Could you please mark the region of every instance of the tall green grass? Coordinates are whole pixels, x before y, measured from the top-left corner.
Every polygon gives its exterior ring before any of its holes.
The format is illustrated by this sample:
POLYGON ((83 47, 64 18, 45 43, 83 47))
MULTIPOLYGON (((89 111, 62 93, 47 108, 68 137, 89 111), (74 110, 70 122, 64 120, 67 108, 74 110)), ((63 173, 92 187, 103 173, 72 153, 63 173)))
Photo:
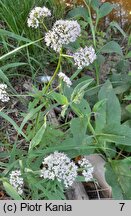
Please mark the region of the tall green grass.
POLYGON ((19 35, 26 35, 28 38, 30 35, 30 39, 34 39, 32 37, 33 35, 32 30, 30 30, 27 26, 27 18, 30 11, 34 6, 46 6, 51 9, 53 16, 53 22, 54 20, 55 19, 62 18, 64 14, 65 8, 64 4, 60 3, 62 1, 56 0, 0 0, 0 20, 4 22, 10 31, 15 33, 19 35))
POLYGON ((65 12, 65 5, 59 2, 62 1, 56 0, 0 0, 0 47, 0 66, 2 71, 3 69, 6 76, 13 74, 19 73, 16 67, 20 67, 23 74, 27 74, 32 76, 33 79, 37 73, 44 73, 45 69, 50 61, 55 62, 56 60, 55 55, 49 53, 49 51, 44 44, 43 39, 36 43, 32 43, 38 39, 43 38, 43 33, 39 32, 41 31, 32 29, 27 26, 27 18, 30 11, 33 7, 38 6, 46 6, 52 11, 52 16, 50 20, 47 19, 47 24, 50 28, 54 20, 58 19, 63 17, 65 12), (31 43, 31 44, 28 47, 28 43, 31 43), (8 67, 4 66, 8 64, 8 67))

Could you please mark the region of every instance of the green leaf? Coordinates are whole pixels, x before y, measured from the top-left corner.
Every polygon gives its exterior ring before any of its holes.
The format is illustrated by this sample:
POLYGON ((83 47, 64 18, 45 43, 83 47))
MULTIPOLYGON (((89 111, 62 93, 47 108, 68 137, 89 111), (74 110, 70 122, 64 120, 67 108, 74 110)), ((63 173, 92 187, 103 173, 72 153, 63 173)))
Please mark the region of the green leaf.
MULTIPOLYGON (((126 135, 127 133, 126 137, 127 136, 131 134, 131 120, 128 120, 122 124, 122 126, 126 126, 125 127, 125 132, 123 132, 124 135, 126 131, 126 135)), ((131 145, 129 146, 118 143, 117 145, 116 143, 116 147, 123 151, 127 152, 131 152, 131 145)), ((128 138, 131 139, 131 136, 128 138)))
POLYGON ((0 68, 0 79, 2 79, 7 85, 11 85, 8 78, 0 68))
POLYGON ((86 134, 87 126, 88 122, 86 118, 75 118, 71 120, 71 126, 70 124, 71 131, 73 135, 74 141, 76 144, 77 145, 81 145, 82 142, 86 134))
POLYGON ((79 74, 82 70, 83 69, 77 69, 72 75, 70 78, 70 80, 74 80, 79 74))
POLYGON ((94 105, 93 110, 94 113, 95 111, 95 132, 97 133, 101 131, 103 128, 105 124, 106 126, 106 99, 104 99, 99 101, 94 105))
POLYGON ((23 132, 14 121, 13 119, 12 119, 7 115, 3 112, 0 111, 0 116, 2 117, 13 125, 13 126, 18 133, 19 134, 20 134, 25 138, 27 139, 25 140, 28 140, 26 136, 23 132))
POLYGON ((40 145, 41 148, 48 146, 48 147, 53 146, 60 145, 63 140, 63 138, 64 140, 66 135, 66 139, 68 137, 67 133, 65 136, 64 131, 63 133, 60 129, 56 128, 58 129, 56 129, 54 124, 54 128, 53 125, 48 125, 48 123, 43 137, 42 138, 40 145), (57 143, 56 141, 57 139, 57 143))
POLYGON ((108 15, 113 9, 114 7, 114 5, 108 2, 107 2, 103 4, 102 5, 99 10, 98 13, 98 15, 99 19, 103 17, 108 15))
POLYGON ((99 101, 94 105, 93 110, 93 112, 98 112, 101 108, 102 106, 103 108, 103 104, 104 106, 107 100, 105 99, 99 101))
POLYGON ((101 1, 99 0, 91 0, 91 5, 96 12, 99 8, 101 4, 101 1))
POLYGON ((0 79, 2 79, 4 83, 6 83, 11 89, 13 93, 17 95, 17 93, 15 89, 13 87, 9 81, 8 77, 4 74, 4 73, 0 68, 0 79))
POLYGON ((122 50, 120 46, 117 42, 113 41, 111 41, 109 42, 101 48, 98 52, 101 53, 115 53, 120 55, 123 56, 123 54, 122 50))
POLYGON ((71 95, 71 101, 75 103, 79 103, 82 98, 84 94, 84 92, 89 85, 90 85, 93 80, 94 79, 88 79, 86 80, 85 80, 78 84, 74 89, 71 95))
MULTIPOLYGON (((118 99, 114 92, 112 85, 108 79, 104 84, 100 90, 98 95, 99 101, 104 100, 106 100, 106 104, 103 104, 102 109, 100 111, 100 115, 101 115, 105 116, 103 120, 103 129, 106 121, 106 124, 111 125, 116 124, 120 124, 121 120, 121 107, 118 99)), ((99 116, 99 111, 98 114, 99 116)))
POLYGON ((71 105, 70 105, 74 113, 78 116, 83 117, 81 116, 85 117, 83 116, 88 116, 91 112, 91 110, 88 102, 84 99, 82 99, 79 104, 71 103, 71 105))
POLYGON ((131 100, 131 94, 127 96, 123 99, 126 100, 131 100))
POLYGON ((119 30, 119 31, 126 39, 127 35, 126 34, 117 22, 114 21, 109 24, 111 25, 109 26, 114 27, 119 30))
POLYGON ((19 67, 25 65, 27 65, 27 63, 20 62, 17 62, 13 63, 7 64, 1 67, 1 70, 4 71, 5 71, 11 68, 19 67))
POLYGON ((68 105, 68 101, 67 97, 61 94, 54 92, 53 91, 50 95, 52 98, 62 105, 68 105))
POLYGON ((131 52, 130 50, 126 56, 126 58, 131 58, 131 52))
POLYGON ((22 49, 32 45, 44 39, 42 38, 41 38, 37 40, 23 45, 19 47, 18 47, 11 51, 5 54, 0 57, 0 61, 4 60, 4 59, 9 57, 10 55, 14 54, 22 49))
POLYGON ((37 144, 38 146, 41 141, 46 129, 46 116, 44 119, 44 123, 38 131, 34 137, 31 141, 29 147, 29 149, 31 149, 37 146, 37 144))
POLYGON ((37 150, 35 151, 34 149, 31 151, 29 156, 31 160, 35 157, 35 158, 38 157, 42 156, 42 158, 47 155, 55 151, 61 151, 65 152, 73 158, 74 157, 81 155, 88 154, 92 154, 96 148, 96 146, 92 145, 91 146, 92 140, 90 136, 85 136, 85 137, 82 142, 83 143, 84 141, 84 144, 80 145, 77 143, 74 142, 76 141, 72 138, 68 139, 68 142, 67 140, 63 141, 61 145, 55 145, 55 147, 51 147, 41 150, 37 150))
POLYGON ((110 162, 106 163, 105 169, 106 167, 105 177, 107 182, 112 188, 112 194, 114 199, 123 200, 121 199, 127 200, 131 200, 131 192, 130 188, 131 178, 131 157, 129 157, 129 158, 121 160, 114 160, 110 162))
POLYGON ((30 42, 32 41, 28 39, 19 35, 9 31, 2 29, 0 29, 0 36, 7 36, 11 38, 13 38, 19 41, 30 42))
POLYGON ((6 190, 7 194, 9 194, 9 196, 15 200, 23 200, 21 196, 20 198, 20 196, 16 190, 15 191, 14 187, 7 182, 5 181, 3 181, 3 185, 5 189, 5 192, 6 190))
POLYGON ((76 18, 74 19, 81 17, 83 17, 87 22, 89 17, 88 15, 88 11, 84 8, 80 6, 78 7, 77 7, 73 9, 70 11, 69 12, 67 15, 67 18, 74 18, 72 19, 76 18))
MULTIPOLYGON (((45 104, 43 104, 39 105, 39 106, 35 108, 30 110, 28 114, 27 112, 27 114, 24 118, 21 124, 20 128, 22 131, 22 129, 27 122, 33 117, 34 117, 34 115, 40 111, 44 105, 45 104)), ((35 101, 35 100, 34 99, 34 101, 35 101)), ((37 101, 37 100, 36 99, 36 101, 37 101)))
POLYGON ((121 145, 119 144, 123 144, 125 146, 131 146, 131 128, 127 127, 126 125, 111 124, 107 125, 103 130, 102 133, 96 135, 102 140, 105 140, 106 141, 115 143, 121 145))
POLYGON ((131 105, 130 103, 127 107, 126 105, 126 110, 131 113, 131 105))

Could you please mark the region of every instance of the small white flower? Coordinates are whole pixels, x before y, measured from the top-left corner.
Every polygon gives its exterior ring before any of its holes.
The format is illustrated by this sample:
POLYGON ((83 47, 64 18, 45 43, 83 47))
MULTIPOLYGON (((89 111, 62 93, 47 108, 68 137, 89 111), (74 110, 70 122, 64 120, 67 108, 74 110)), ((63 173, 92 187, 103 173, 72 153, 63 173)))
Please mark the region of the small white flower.
POLYGON ((59 52, 60 52, 60 50, 64 44, 69 44, 70 42, 74 42, 80 34, 81 33, 81 29, 80 26, 77 21, 71 20, 73 21, 67 20, 57 20, 54 24, 52 28, 52 30, 45 34, 45 39, 46 45, 51 47, 54 51, 59 52))
POLYGON ((9 181, 11 185, 15 188, 20 195, 23 193, 23 188, 24 182, 22 176, 21 178, 21 174, 20 170, 15 170, 10 173, 10 177, 9 181))
POLYGON ((43 164, 43 167, 41 171, 41 177, 46 178, 44 179, 49 179, 53 180, 56 179, 61 182, 61 180, 64 184, 66 188, 72 185, 74 181, 75 180, 77 175, 77 171, 78 167, 75 165, 76 164, 69 159, 64 153, 54 152, 55 153, 51 154, 45 158, 42 164, 43 164))
POLYGON ((37 28, 38 28, 39 24, 39 21, 35 18, 28 18, 27 22, 28 26, 28 27, 37 28))
POLYGON ((60 77, 67 85, 69 88, 72 84, 72 83, 69 77, 66 76, 63 72, 59 72, 58 77, 59 75, 59 79, 60 77))
POLYGON ((29 14, 28 20, 27 21, 28 27, 30 27, 37 28, 42 20, 46 17, 52 16, 51 15, 51 11, 47 8, 45 6, 43 7, 35 7, 34 10, 33 8, 29 14))
POLYGON ((81 69, 87 66, 92 63, 93 63, 93 62, 96 58, 96 56, 94 48, 92 46, 88 47, 86 46, 85 48, 81 48, 76 52, 73 54, 74 62, 75 60, 75 65, 79 66, 78 67, 78 69, 81 69))
POLYGON ((3 102, 8 102, 10 100, 8 95, 6 91, 7 87, 7 85, 5 84, 0 84, 0 100, 3 102))
POLYGON ((82 174, 85 178, 86 183, 87 182, 90 181, 93 177, 92 172, 93 174, 94 168, 90 162, 85 158, 83 157, 82 159, 78 161, 78 165, 79 164, 81 168, 83 168, 82 174))

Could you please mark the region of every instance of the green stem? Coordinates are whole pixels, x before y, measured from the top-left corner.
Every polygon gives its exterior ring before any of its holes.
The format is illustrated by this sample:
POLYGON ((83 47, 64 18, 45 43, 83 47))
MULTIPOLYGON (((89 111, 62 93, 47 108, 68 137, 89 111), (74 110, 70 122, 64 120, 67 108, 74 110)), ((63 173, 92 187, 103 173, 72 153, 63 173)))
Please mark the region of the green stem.
POLYGON ((88 125, 89 129, 95 138, 95 131, 90 122, 90 115, 88 118, 88 125))
POLYGON ((47 32, 48 32, 48 28, 47 27, 44 23, 45 22, 41 22, 42 25, 46 31, 47 32))
POLYGON ((62 54, 62 58, 63 57, 73 58, 73 56, 67 55, 66 54, 62 54))
POLYGON ((91 116, 89 116, 88 119, 88 127, 94 138, 96 142, 97 144, 98 142, 98 140, 97 140, 95 131, 90 121, 91 116))
POLYGON ((95 62, 95 69, 96 81, 98 87, 99 84, 99 70, 97 62, 95 62))
MULTIPOLYGON (((96 30, 98 22, 99 20, 97 15, 96 25, 94 27, 92 19, 91 12, 89 5, 87 4, 85 0, 82 1, 85 3, 85 4, 88 10, 89 15, 90 19, 90 24, 89 22, 91 30, 93 39, 93 43, 96 50, 96 30)), ((98 86, 99 84, 99 70, 97 62, 95 64, 95 68, 96 82, 98 86)))
POLYGON ((91 12, 89 5, 87 4, 85 0, 82 1, 85 3, 85 4, 88 10, 89 15, 90 19, 90 24, 89 22, 90 25, 93 38, 94 47, 96 48, 96 41, 95 30, 92 19, 91 12))
POLYGON ((55 71, 51 79, 46 87, 45 92, 46 94, 48 90, 50 85, 51 85, 57 74, 59 70, 61 64, 62 56, 62 50, 61 48, 60 53, 58 63, 55 71))
POLYGON ((37 114, 36 121, 34 129, 34 135, 36 132, 38 127, 40 115, 40 110, 37 114))
POLYGON ((118 160, 121 155, 122 155, 123 149, 121 149, 121 150, 116 157, 115 160, 118 160))
POLYGON ((95 35, 96 33, 99 20, 98 14, 98 12, 97 15, 95 26, 95 35))

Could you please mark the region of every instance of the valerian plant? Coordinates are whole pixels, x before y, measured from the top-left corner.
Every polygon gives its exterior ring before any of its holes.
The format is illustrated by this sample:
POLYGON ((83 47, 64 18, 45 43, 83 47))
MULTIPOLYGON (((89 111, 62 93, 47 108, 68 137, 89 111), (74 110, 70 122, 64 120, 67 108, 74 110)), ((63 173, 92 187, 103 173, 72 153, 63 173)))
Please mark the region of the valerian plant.
MULTIPOLYGON (((97 45, 96 35, 98 24, 100 19, 108 14, 115 6, 107 2, 101 5, 98 0, 90 1, 84 1, 86 8, 76 8, 69 12, 68 17, 73 17, 76 11, 80 11, 80 17, 83 13, 85 21, 89 23, 93 39, 91 46, 79 46, 74 50, 74 44, 77 43, 82 35, 82 30, 78 20, 70 19, 62 20, 64 19, 57 20, 49 30, 45 21, 45 17, 50 19, 51 15, 51 11, 45 7, 36 7, 32 9, 27 19, 28 27, 33 29, 41 28, 44 35, 42 39, 45 44, 51 52, 55 52, 58 57, 58 61, 56 69, 51 77, 48 77, 41 90, 35 88, 27 95, 32 98, 28 105, 28 109, 26 113, 21 113, 23 120, 19 126, 4 112, 0 110, 0 115, 8 121, 14 126, 18 133, 17 139, 10 153, 7 151, 8 163, 1 164, 2 169, 4 170, 1 174, 1 180, 6 191, 13 199, 66 199, 65 194, 66 189, 73 185, 73 181, 98 181, 93 178, 93 172, 94 168, 88 160, 83 156, 97 153, 101 153, 106 162, 105 169, 105 174, 106 180, 112 188, 112 195, 114 199, 131 199, 130 185, 131 177, 131 159, 130 155, 131 147, 131 129, 128 121, 122 118, 122 108, 120 102, 120 98, 116 93, 116 86, 112 80, 106 80, 104 84, 99 84, 100 55, 103 53, 115 53, 124 56, 120 47, 115 41, 110 41, 98 50, 97 45), (59 119, 64 120, 64 124, 53 125, 49 118, 50 111, 56 108, 59 108, 59 119), (96 81, 91 76, 84 76, 79 79, 75 79, 82 69, 89 66, 95 69, 96 81), (77 69, 71 77, 66 74, 66 70, 62 65, 66 58, 68 64, 69 58, 72 63, 77 69), (24 149, 16 145, 20 136, 22 136, 27 145, 24 149), (91 7, 96 11, 96 15, 95 26, 91 14, 91 7), (80 155, 80 160, 75 158, 80 155)), ((0 97, 3 103, 9 97, 5 90, 6 86, 1 84, 5 88, 1 87, 0 97)), ((131 84, 130 78, 127 84, 131 84)))

